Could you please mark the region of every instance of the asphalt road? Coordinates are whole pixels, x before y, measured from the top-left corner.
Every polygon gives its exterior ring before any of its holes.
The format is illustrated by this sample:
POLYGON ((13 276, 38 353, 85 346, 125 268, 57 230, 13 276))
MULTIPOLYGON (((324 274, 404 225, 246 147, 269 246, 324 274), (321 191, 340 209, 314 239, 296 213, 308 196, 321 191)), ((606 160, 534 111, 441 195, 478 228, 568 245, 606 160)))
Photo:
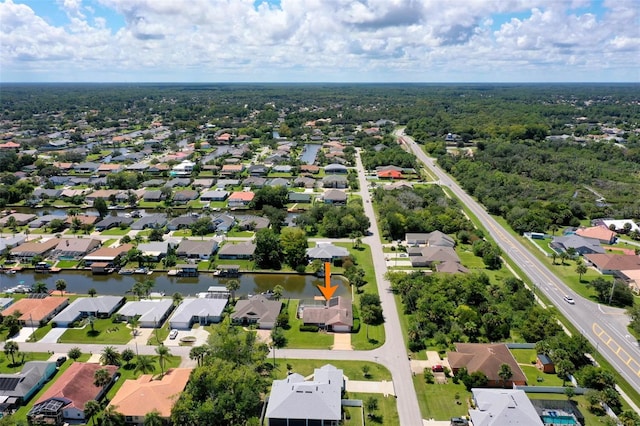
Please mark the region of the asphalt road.
POLYGON ((439 180, 439 184, 445 187, 458 197, 485 227, 504 253, 512 259, 535 285, 534 292, 542 292, 559 310, 591 343, 624 378, 636 389, 640 389, 640 349, 637 341, 625 329, 630 320, 623 310, 600 305, 577 295, 559 279, 555 276, 548 266, 542 263, 485 211, 483 207, 465 192, 461 188, 452 178, 436 166, 434 159, 428 157, 412 138, 404 135, 403 128, 396 133, 439 180), (563 300, 564 295, 570 295, 575 301, 575 305, 571 305, 563 300))

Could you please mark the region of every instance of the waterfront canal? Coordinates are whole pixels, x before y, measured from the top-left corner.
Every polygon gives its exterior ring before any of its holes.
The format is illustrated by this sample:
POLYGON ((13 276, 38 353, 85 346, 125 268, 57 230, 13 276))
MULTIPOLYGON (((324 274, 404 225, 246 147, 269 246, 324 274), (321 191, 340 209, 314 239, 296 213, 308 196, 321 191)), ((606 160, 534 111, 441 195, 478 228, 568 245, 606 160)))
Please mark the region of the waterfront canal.
MULTIPOLYGON (((154 285, 151 292, 162 292, 168 295, 178 292, 185 296, 193 296, 201 292, 206 292, 210 286, 224 286, 229 278, 216 277, 209 273, 202 273, 197 277, 171 277, 163 273, 154 273, 150 275, 120 275, 116 273, 108 275, 93 275, 87 271, 63 271, 59 273, 36 273, 31 270, 13 274, 0 274, 0 290, 4 293, 7 289, 20 285, 31 286, 37 281, 46 283, 48 290, 55 290, 55 282, 60 279, 66 280, 67 286, 66 291, 71 293, 86 294, 90 288, 95 288, 98 295, 126 295, 132 288, 136 281, 153 280, 154 285)), ((259 274, 254 273, 239 275, 240 289, 235 294, 240 295, 256 294, 269 291, 279 284, 285 289, 283 297, 288 298, 309 298, 322 295, 316 286, 323 285, 323 279, 310 275, 286 274, 259 274)), ((333 286, 339 285, 335 295, 350 295, 350 288, 341 277, 334 276, 331 280, 333 286)))

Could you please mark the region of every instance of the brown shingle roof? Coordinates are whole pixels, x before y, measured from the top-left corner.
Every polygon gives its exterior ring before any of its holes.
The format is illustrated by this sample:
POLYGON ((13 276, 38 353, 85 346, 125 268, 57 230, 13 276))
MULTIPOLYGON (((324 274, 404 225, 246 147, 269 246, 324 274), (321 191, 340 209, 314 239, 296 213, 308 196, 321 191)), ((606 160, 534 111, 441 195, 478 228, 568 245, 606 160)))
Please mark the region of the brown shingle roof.
POLYGON ((469 373, 480 371, 484 373, 490 381, 500 382, 502 380, 498 375, 501 364, 508 364, 511 368, 513 375, 510 380, 513 382, 526 382, 526 377, 519 366, 517 362, 505 344, 455 343, 456 352, 450 352, 447 354, 450 366, 455 370, 460 368, 465 367, 469 373))
POLYGON ((596 253, 594 254, 585 254, 584 257, 590 262, 598 268, 604 270, 635 270, 640 269, 640 256, 635 255, 631 255, 609 254, 611 253, 601 254, 596 253))

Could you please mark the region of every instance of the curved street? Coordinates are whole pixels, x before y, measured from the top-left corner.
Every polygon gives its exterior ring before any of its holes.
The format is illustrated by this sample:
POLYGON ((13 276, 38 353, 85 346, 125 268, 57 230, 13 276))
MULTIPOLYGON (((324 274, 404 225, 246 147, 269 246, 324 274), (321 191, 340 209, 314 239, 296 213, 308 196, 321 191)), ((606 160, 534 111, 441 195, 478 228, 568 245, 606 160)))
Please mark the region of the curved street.
POLYGON ((514 261, 534 284, 534 292, 542 292, 556 307, 590 342, 624 378, 633 388, 640 389, 640 350, 637 342, 626 329, 629 319, 624 310, 600 305, 577 295, 554 274, 548 267, 539 260, 519 241, 508 232, 494 219, 486 211, 478 202, 471 197, 450 177, 435 164, 435 160, 427 156, 412 138, 405 135, 403 128, 396 130, 396 135, 402 138, 409 148, 416 156, 436 177, 440 185, 444 186, 459 198, 462 203, 473 213, 487 230, 503 252, 514 261), (564 295, 569 295, 575 299, 575 305, 570 305, 563 300, 564 295))

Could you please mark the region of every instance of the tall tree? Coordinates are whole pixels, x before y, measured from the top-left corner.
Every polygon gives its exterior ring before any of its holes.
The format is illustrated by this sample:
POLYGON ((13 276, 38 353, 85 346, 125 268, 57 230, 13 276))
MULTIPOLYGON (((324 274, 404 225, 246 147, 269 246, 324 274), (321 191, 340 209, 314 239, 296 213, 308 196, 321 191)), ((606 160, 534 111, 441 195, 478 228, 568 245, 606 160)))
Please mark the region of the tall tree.
POLYGON ((92 423, 94 417, 100 412, 101 408, 100 404, 95 400, 90 400, 85 403, 84 407, 84 411, 85 417, 89 418, 89 423, 92 423))
POLYGON ((158 410, 154 409, 154 410, 144 415, 143 426, 163 426, 164 422, 158 410))
POLYGON ((125 416, 117 411, 116 407, 110 404, 104 411, 101 422, 101 426, 123 426, 125 423, 125 416))
POLYGON ((207 346, 194 346, 196 347, 192 347, 190 351, 189 356, 191 360, 196 360, 198 366, 202 366, 205 356, 206 355, 208 350, 207 346))
POLYGON ((12 363, 14 366, 15 364, 15 355, 19 350, 19 346, 17 342, 10 340, 9 340, 5 342, 4 347, 4 353, 9 356, 11 357, 12 363))
POLYGON ((90 288, 88 291, 88 295, 89 293, 90 297, 94 297, 97 293, 97 290, 95 288, 90 288))
POLYGON ((106 201, 102 198, 98 198, 94 201, 93 206, 93 208, 97 211, 101 219, 103 219, 108 213, 109 212, 108 207, 106 201))
POLYGON ((155 348, 155 351, 158 356, 158 359, 161 370, 161 375, 164 375, 164 369, 166 358, 171 355, 169 348, 166 346, 161 344, 155 348))
POLYGON ((507 388, 506 387, 506 383, 513 377, 513 372, 509 364, 503 363, 502 365, 501 363, 498 373, 498 375, 501 379, 503 383, 503 387, 507 388))
POLYGON ((136 354, 135 353, 132 349, 128 348, 127 348, 122 351, 121 356, 122 359, 125 363, 125 368, 129 366, 130 361, 131 361, 135 358, 136 354))
POLYGON ((55 286, 57 291, 60 291, 60 295, 62 296, 67 287, 67 284, 65 280, 63 279, 59 279, 55 281, 55 286))
POLYGON ((103 348, 100 360, 104 365, 111 365, 120 366, 120 353, 112 346, 107 346, 103 348))
POLYGON ((256 247, 254 254, 255 261, 260 268, 267 269, 280 269, 282 260, 282 249, 279 236, 272 230, 267 228, 257 231, 255 239, 256 247))
POLYGON ((576 272, 579 276, 579 281, 582 282, 582 276, 587 272, 587 268, 585 264, 580 260, 577 263, 576 268, 576 272))
POLYGON ((138 373, 147 374, 155 372, 155 365, 152 357, 148 355, 138 355, 136 358, 136 365, 133 373, 138 373))
POLYGON ((294 269, 300 266, 306 266, 307 262, 306 252, 308 245, 306 234, 302 229, 295 227, 288 227, 281 230, 280 241, 284 262, 294 269))
POLYGON ((94 372, 94 380, 93 384, 97 387, 101 388, 107 385, 111 380, 111 376, 107 370, 103 368, 104 369, 99 369, 94 372))
POLYGON ((76 360, 79 359, 82 354, 82 352, 80 348, 78 347, 73 347, 68 351, 67 356, 74 361, 78 361, 76 360))
POLYGON ((228 279, 225 285, 227 290, 230 292, 232 301, 232 303, 235 299, 235 295, 236 291, 240 288, 240 281, 237 279, 228 279))
POLYGON ((45 282, 39 281, 34 284, 33 289, 34 293, 42 294, 43 293, 47 293, 48 289, 47 290, 47 285, 45 282))

